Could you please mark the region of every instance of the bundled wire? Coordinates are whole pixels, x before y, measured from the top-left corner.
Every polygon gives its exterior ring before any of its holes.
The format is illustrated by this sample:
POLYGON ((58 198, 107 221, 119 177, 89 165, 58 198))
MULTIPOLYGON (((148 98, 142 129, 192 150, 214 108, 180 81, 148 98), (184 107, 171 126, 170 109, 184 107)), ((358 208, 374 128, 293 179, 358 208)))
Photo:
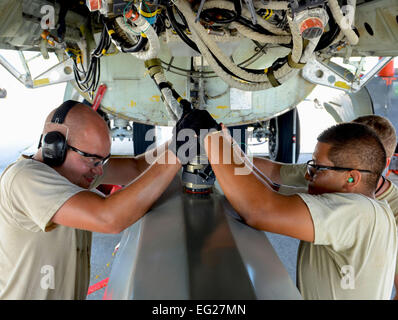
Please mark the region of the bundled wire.
MULTIPOLYGON (((273 72, 276 71, 276 66, 260 71, 240 68, 231 61, 220 49, 212 38, 207 33, 203 26, 194 22, 195 18, 191 9, 188 3, 184 1, 178 2, 178 7, 184 15, 188 23, 188 25, 194 37, 196 45, 198 46, 201 52, 216 73, 226 82, 233 87, 245 90, 255 91, 267 89, 273 86, 281 85, 274 78, 273 72), (218 63, 222 60, 222 64, 218 63)), ((283 77, 291 70, 283 69, 284 73, 278 75, 283 77)), ((209 4, 217 3, 219 6, 219 1, 206 2, 204 8, 209 4)), ((298 39, 292 42, 298 45, 298 39)))
POLYGON ((105 25, 104 25, 99 43, 95 50, 91 53, 89 67, 88 65, 87 72, 81 63, 81 69, 79 69, 76 61, 74 59, 74 74, 76 83, 79 88, 82 92, 87 92, 92 99, 94 94, 98 86, 100 77, 100 59, 107 51, 111 45, 111 40, 109 36, 105 25))
MULTIPOLYGON (((172 6, 167 6, 167 12, 169 20, 173 28, 183 41, 190 47, 194 50, 199 53, 203 53, 199 49, 195 42, 188 37, 181 28, 179 23, 176 20, 174 15, 173 8, 172 6)), ((236 75, 230 71, 228 67, 226 67, 211 51, 210 53, 217 64, 223 71, 224 72, 238 79, 243 80, 242 78, 236 75)), ((185 17, 184 16, 178 8, 179 7, 175 7, 176 10, 179 14, 185 24, 185 28, 189 30, 188 24, 185 17)))
POLYGON ((139 35, 137 35, 134 43, 132 43, 132 40, 127 34, 119 25, 115 20, 111 21, 107 21, 105 25, 107 29, 107 32, 110 37, 112 42, 118 49, 120 51, 124 53, 131 53, 141 51, 147 45, 148 39, 139 35), (126 35, 123 37, 121 33, 126 35))
MULTIPOLYGON (((193 41, 186 35, 177 21, 174 14, 173 9, 173 5, 172 7, 169 3, 166 7, 167 14, 170 22, 174 30, 183 41, 191 48, 195 51, 199 53, 201 53, 200 52, 197 46, 194 41, 193 41)), ((187 24, 185 24, 186 29, 187 28, 187 24)), ((184 21, 185 23, 185 19, 184 17, 184 21)))

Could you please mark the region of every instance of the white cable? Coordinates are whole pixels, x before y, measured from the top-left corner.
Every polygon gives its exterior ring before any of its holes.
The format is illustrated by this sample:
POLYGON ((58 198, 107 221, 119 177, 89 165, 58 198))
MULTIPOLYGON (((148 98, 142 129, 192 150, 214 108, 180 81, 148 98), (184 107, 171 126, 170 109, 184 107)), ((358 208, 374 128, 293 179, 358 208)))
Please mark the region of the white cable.
POLYGON ((246 91, 256 91, 265 90, 270 88, 273 86, 268 82, 258 84, 254 84, 246 83, 242 81, 235 78, 223 70, 218 63, 214 58, 209 50, 197 33, 195 29, 192 29, 191 32, 194 38, 195 42, 203 56, 215 73, 225 82, 231 87, 246 91))
POLYGON ((269 82, 268 78, 266 74, 255 74, 245 71, 232 62, 222 51, 200 23, 195 23, 195 17, 190 7, 186 1, 183 0, 178 2, 177 6, 184 16, 186 20, 191 31, 195 30, 197 32, 197 36, 201 39, 212 53, 234 74, 241 78, 250 82, 269 82))
MULTIPOLYGON (((291 31, 293 42, 293 46, 291 54, 291 58, 294 63, 299 63, 301 58, 303 54, 303 41, 298 28, 297 24, 293 22, 291 18, 287 16, 288 23, 291 31)), ((292 69, 287 62, 281 68, 275 71, 274 76, 280 83, 284 83, 286 81, 294 75, 299 72, 299 69, 292 69)))
POLYGON ((260 9, 265 8, 263 9, 282 10, 287 10, 289 2, 287 1, 270 1, 266 4, 263 4, 262 1, 253 1, 253 4, 256 9, 260 9))
MULTIPOLYGON (((235 9, 235 5, 231 2, 219 0, 208 0, 210 1, 206 1, 203 7, 203 10, 208 9, 215 8, 224 9, 232 11, 236 10, 235 9)), ((257 23, 265 29, 275 34, 276 35, 289 35, 289 33, 274 25, 263 19, 260 15, 256 14, 257 19, 257 23)), ((246 8, 242 6, 242 16, 250 20, 251 19, 251 15, 250 11, 246 8)), ((177 3, 178 7, 179 3, 177 3)))
POLYGON ((320 37, 318 37, 314 39, 311 39, 306 47, 304 52, 300 60, 300 63, 307 63, 310 58, 311 58, 314 51, 319 41, 320 37))
MULTIPOLYGON (((337 0, 329 0, 328 5, 336 22, 339 26, 341 30, 344 34, 348 41, 351 45, 356 45, 359 41, 359 39, 356 33, 352 30, 351 23, 353 21, 346 21, 350 19, 347 19, 343 14, 337 0)), ((352 9, 354 12, 350 14, 353 14, 355 17, 355 5, 355 1, 351 1, 354 5, 352 9)))
POLYGON ((159 39, 153 27, 149 23, 146 19, 139 15, 136 21, 134 21, 137 27, 130 26, 126 26, 125 22, 123 17, 116 18, 116 22, 118 23, 122 30, 130 36, 135 36, 141 32, 145 34, 148 40, 149 48, 145 51, 133 52, 129 53, 138 59, 143 60, 149 60, 157 57, 160 50, 160 44, 159 39))
MULTIPOLYGON (((214 71, 227 83, 231 86, 239 89, 253 91, 263 90, 272 87, 267 74, 254 74, 243 70, 237 66, 227 57, 224 54, 210 37, 202 26, 195 22, 195 18, 188 4, 184 1, 179 1, 178 7, 186 19, 189 27, 192 33, 196 38, 196 42, 201 52, 214 71), (259 82, 258 85, 243 82, 234 78, 223 70, 212 56, 211 52, 236 76, 249 82, 259 82)), ((298 62, 302 53, 302 39, 297 29, 293 28, 290 20, 293 37, 293 45, 292 58, 294 62, 298 62)), ((298 69, 293 70, 287 63, 285 65, 275 72, 275 77, 279 83, 282 83, 291 77, 298 69)))
POLYGON ((262 43, 279 44, 288 44, 292 41, 290 36, 279 36, 265 35, 261 33, 255 31, 237 22, 232 22, 231 24, 230 22, 230 27, 237 29, 238 32, 244 36, 248 38, 262 43))

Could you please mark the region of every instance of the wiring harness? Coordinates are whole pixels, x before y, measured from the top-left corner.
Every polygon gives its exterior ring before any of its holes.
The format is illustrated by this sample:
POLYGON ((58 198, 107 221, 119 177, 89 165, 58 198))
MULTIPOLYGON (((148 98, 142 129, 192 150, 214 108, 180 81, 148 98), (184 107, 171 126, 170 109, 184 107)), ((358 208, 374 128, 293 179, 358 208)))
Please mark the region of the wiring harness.
MULTIPOLYGON (((151 75, 161 92, 164 101, 175 118, 177 114, 175 103, 180 97, 166 80, 162 68, 167 66, 167 71, 195 79, 200 78, 220 77, 230 87, 248 91, 257 91, 279 86, 299 72, 316 51, 328 49, 335 44, 355 45, 358 41, 358 36, 352 28, 354 21, 348 21, 339 5, 337 0, 297 0, 279 1, 245 0, 242 5, 241 0, 156 0, 144 1, 138 3, 115 1, 120 7, 119 13, 105 18, 102 14, 100 21, 103 26, 98 45, 90 55, 87 71, 80 59, 74 59, 74 74, 79 89, 92 95, 97 88, 100 77, 100 59, 108 50, 112 44, 121 52, 131 54, 145 63, 151 71, 151 75), (188 70, 173 65, 172 60, 166 62, 159 59, 161 44, 160 38, 170 28, 196 55, 201 55, 211 67, 205 71, 188 70), (222 50, 218 43, 224 36, 233 34, 234 39, 245 38, 251 39, 258 50, 250 57, 238 63, 222 50), (260 69, 253 69, 248 66, 265 54, 267 49, 279 46, 290 49, 290 53, 275 60, 270 66, 260 69)), ((356 0, 347 0, 350 6, 354 8, 353 15, 355 15, 356 0)))
POLYGON ((89 64, 86 70, 83 62, 81 58, 77 59, 75 54, 73 59, 74 65, 74 74, 76 83, 79 88, 82 92, 88 93, 90 98, 92 98, 98 86, 100 77, 100 58, 107 52, 111 45, 111 40, 108 34, 107 29, 104 23, 101 34, 99 42, 97 46, 90 55, 90 59, 89 64))

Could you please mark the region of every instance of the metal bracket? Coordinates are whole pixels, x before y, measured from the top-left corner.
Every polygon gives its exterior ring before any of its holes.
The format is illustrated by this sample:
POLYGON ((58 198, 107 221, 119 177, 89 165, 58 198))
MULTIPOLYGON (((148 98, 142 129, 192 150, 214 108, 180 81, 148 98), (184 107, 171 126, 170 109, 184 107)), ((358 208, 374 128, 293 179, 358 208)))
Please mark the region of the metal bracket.
POLYGON ((312 83, 338 89, 346 92, 353 93, 357 92, 365 86, 393 57, 384 57, 367 73, 363 76, 359 78, 354 75, 347 69, 334 63, 329 62, 328 64, 319 61, 315 58, 313 58, 307 62, 306 66, 303 68, 302 73, 303 78, 312 83))
POLYGON ((28 67, 27 61, 24 56, 22 52, 20 52, 20 58, 23 66, 25 70, 24 74, 18 71, 7 59, 0 55, 0 64, 13 76, 27 88, 34 88, 69 81, 74 79, 73 68, 73 62, 71 58, 68 59, 57 64, 50 68, 46 71, 38 76, 34 79, 32 79, 31 74, 28 67))
POLYGON ((204 4, 206 0, 201 0, 197 13, 195 20, 195 24, 196 23, 199 21, 201 12, 202 12, 204 4))
POLYGON ((251 14, 251 19, 253 24, 256 25, 257 23, 256 11, 253 4, 252 0, 245 0, 245 2, 248 7, 251 14))
POLYGON ((65 82, 67 82, 74 79, 73 66, 73 62, 72 58, 67 59, 67 60, 60 62, 38 76, 33 80, 33 88, 65 82))

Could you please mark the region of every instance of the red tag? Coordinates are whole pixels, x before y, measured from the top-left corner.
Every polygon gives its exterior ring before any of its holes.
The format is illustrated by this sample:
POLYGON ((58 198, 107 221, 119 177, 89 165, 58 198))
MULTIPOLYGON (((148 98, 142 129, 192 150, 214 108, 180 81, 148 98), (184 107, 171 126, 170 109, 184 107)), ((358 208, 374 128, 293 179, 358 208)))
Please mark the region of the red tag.
POLYGON ((101 0, 89 0, 88 2, 87 0, 87 5, 90 11, 95 11, 101 9, 102 5, 102 4, 101 0))

